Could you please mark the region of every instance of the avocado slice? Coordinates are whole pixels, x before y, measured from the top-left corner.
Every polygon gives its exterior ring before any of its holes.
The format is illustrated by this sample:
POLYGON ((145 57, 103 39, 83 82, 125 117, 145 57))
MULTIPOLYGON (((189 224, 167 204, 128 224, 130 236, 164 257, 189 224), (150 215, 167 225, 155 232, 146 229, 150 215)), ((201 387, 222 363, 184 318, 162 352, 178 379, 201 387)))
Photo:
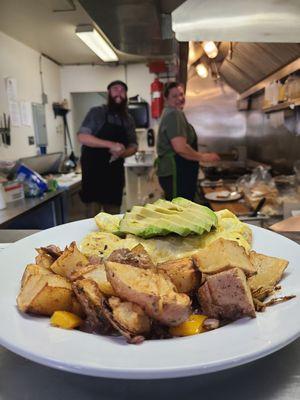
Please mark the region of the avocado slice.
POLYGON ((204 227, 196 223, 194 219, 189 217, 188 213, 182 208, 176 210, 174 206, 169 208, 164 206, 164 203, 160 206, 156 204, 147 204, 145 207, 156 212, 161 214, 161 216, 179 224, 183 227, 187 227, 190 231, 190 233, 201 234, 203 233, 204 229, 204 227))
POLYGON ((206 211, 208 210, 214 214, 211 210, 206 207, 197 204, 192 202, 191 203, 198 207, 194 211, 189 207, 180 205, 172 202, 160 199, 153 204, 161 206, 166 208, 172 212, 176 212, 177 209, 181 216, 185 218, 188 222, 190 224, 196 225, 198 230, 197 234, 202 234, 204 230, 210 231, 213 224, 214 218, 212 221, 211 215, 206 211))
POLYGON ((151 218, 156 221, 156 224, 161 227, 167 229, 171 232, 177 233, 182 236, 188 236, 192 231, 187 223, 183 219, 183 221, 175 216, 165 214, 161 213, 154 209, 150 207, 134 206, 131 211, 131 214, 135 214, 141 216, 145 218, 151 218))
POLYGON ((212 226, 217 226, 217 224, 218 220, 216 215, 212 210, 205 206, 200 205, 189 200, 185 199, 181 197, 177 197, 172 200, 173 203, 181 207, 185 208, 190 212, 201 217, 206 219, 210 224, 212 226))
POLYGON ((131 213, 126 213, 120 223, 120 231, 123 233, 128 233, 145 238, 150 238, 156 236, 164 236, 169 235, 170 231, 161 227, 156 224, 157 221, 149 218, 145 219, 138 219, 134 216, 126 215, 131 213))

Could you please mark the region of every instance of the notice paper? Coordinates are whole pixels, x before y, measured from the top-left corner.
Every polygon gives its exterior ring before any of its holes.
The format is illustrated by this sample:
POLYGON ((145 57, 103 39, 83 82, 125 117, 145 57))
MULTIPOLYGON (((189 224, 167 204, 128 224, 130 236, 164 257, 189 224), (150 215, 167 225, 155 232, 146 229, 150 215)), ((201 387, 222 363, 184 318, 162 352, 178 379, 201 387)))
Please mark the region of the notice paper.
POLYGON ((21 126, 21 118, 20 114, 19 103, 16 101, 9 101, 9 112, 11 125, 14 126, 18 127, 21 126))
POLYGON ((21 122, 23 126, 33 127, 32 126, 32 112, 31 103, 27 101, 21 101, 20 104, 20 108, 21 122))
POLYGON ((5 84, 8 101, 16 101, 17 99, 17 82, 15 78, 14 78, 9 77, 5 78, 5 84))

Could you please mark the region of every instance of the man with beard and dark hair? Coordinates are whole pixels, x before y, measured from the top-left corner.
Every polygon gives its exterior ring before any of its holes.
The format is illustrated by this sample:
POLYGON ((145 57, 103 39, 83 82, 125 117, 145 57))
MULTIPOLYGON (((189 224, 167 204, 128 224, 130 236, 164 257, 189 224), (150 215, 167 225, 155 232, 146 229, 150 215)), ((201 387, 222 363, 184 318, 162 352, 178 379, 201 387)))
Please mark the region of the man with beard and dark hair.
POLYGON ((137 150, 137 142, 134 122, 132 118, 128 113, 127 104, 127 85, 121 81, 113 81, 107 86, 108 94, 108 101, 107 105, 95 107, 91 108, 84 120, 78 132, 78 139, 82 146, 81 160, 82 178, 81 198, 83 202, 87 204, 88 215, 93 216, 102 210, 109 213, 119 213, 121 204, 124 185, 125 181, 124 174, 124 158, 133 155, 137 150))

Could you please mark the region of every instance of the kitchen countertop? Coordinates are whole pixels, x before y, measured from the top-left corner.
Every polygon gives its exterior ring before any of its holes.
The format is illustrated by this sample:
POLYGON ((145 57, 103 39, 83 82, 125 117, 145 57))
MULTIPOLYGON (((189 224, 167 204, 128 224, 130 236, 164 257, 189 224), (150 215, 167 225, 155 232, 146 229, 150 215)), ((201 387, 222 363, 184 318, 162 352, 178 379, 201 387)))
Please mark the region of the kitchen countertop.
POLYGON ((7 203, 6 209, 0 210, 0 227, 10 222, 33 209, 38 207, 44 203, 51 200, 76 186, 80 184, 81 180, 81 174, 70 173, 70 174, 61 175, 54 177, 57 181, 59 185, 58 190, 51 192, 46 192, 43 196, 34 198, 26 198, 12 202, 7 203))
MULTIPOLYGON (((298 400, 300 396, 300 338, 284 348, 264 358, 239 367, 215 373, 193 377, 161 380, 117 380, 83 376, 49 368, 27 360, 11 352, 0 346, 0 400, 40 400, 66 399, 79 400, 85 399, 110 400, 128 399, 135 400, 147 400, 172 398, 174 400, 185 398, 192 400, 197 400, 201 398, 212 400, 228 399, 233 400, 298 400)), ((15 235, 11 232, 10 240, 13 241, 20 236, 20 232, 16 231, 15 235)), ((300 233, 293 238, 300 244, 300 233)), ((74 351, 84 351, 84 346, 80 349, 74 349, 74 351)), ((22 231, 21 236, 26 235, 26 231, 22 231)), ((0 239, 4 238, 0 231, 0 239)))

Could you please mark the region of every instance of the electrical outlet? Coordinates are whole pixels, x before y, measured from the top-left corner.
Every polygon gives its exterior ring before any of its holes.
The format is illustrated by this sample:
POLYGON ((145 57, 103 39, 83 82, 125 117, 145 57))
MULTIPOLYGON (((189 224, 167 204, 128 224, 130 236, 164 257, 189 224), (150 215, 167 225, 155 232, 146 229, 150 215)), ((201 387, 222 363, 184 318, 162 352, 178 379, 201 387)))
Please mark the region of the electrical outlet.
POLYGON ((34 145, 35 142, 34 137, 35 136, 28 136, 28 144, 30 145, 34 145))

